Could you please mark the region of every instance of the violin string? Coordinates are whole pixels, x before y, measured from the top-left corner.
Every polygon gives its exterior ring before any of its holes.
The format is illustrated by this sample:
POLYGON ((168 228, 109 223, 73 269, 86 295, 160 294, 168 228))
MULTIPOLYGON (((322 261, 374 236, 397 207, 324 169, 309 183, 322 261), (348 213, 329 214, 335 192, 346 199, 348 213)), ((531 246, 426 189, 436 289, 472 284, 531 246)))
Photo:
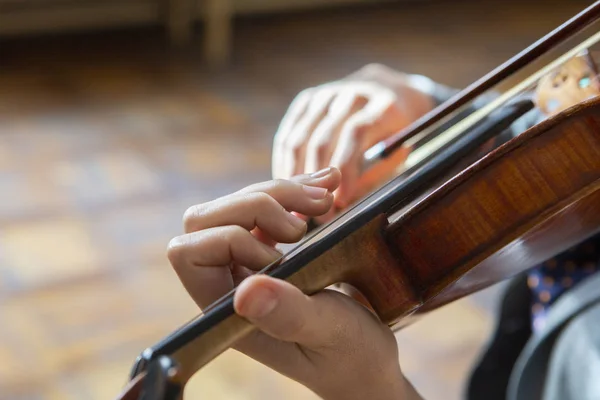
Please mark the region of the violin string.
POLYGON ((363 158, 363 169, 368 169, 378 160, 387 156, 406 143, 411 143, 415 146, 410 140, 418 137, 418 142, 436 130, 441 128, 447 122, 465 110, 466 104, 472 104, 476 99, 471 97, 473 92, 479 93, 476 97, 489 90, 500 92, 515 85, 524 76, 551 63, 553 56, 578 46, 600 31, 600 21, 598 17, 600 10, 600 1, 584 11, 526 49, 447 101, 425 115, 389 139, 376 144, 366 151, 363 158), (530 52, 542 52, 506 76, 505 73, 525 58, 529 57, 530 52), (485 80, 489 81, 497 75, 504 75, 505 77, 494 84, 488 84, 485 80), (560 39, 562 31, 575 29, 570 34, 560 39))
POLYGON ((589 48, 600 41, 600 31, 556 59, 555 60, 509 89, 498 97, 448 129, 430 140, 419 148, 414 150, 409 156, 399 173, 403 173, 417 166, 420 166, 427 162, 430 156, 461 136, 465 134, 465 132, 492 112, 516 97, 520 94, 522 94, 534 87, 539 79, 547 74, 582 51, 589 48))

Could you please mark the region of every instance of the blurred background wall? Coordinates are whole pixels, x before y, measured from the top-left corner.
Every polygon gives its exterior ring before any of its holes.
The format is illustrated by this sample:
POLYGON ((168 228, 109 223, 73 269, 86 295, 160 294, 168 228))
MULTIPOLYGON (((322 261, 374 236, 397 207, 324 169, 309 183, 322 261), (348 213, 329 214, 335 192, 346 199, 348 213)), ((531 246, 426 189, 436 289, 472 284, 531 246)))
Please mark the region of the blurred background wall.
MULTIPOLYGON (((272 135, 291 100, 301 89, 342 77, 368 63, 379 62, 400 70, 422 73, 457 88, 469 84, 588 5, 590 1, 424 0, 389 1, 301 0, 287 1, 163 0, 94 1, 90 0, 0 0, 0 400, 111 399, 120 390, 138 353, 197 313, 169 266, 164 253, 169 239, 181 232, 181 215, 188 206, 223 195, 257 181, 269 179, 272 135)), ((430 399, 459 400, 467 372, 491 328, 495 291, 491 291, 446 307, 398 335, 402 365, 419 390, 430 399)), ((240 355, 230 351, 196 376, 189 386, 189 399, 315 399, 309 391, 240 355)))

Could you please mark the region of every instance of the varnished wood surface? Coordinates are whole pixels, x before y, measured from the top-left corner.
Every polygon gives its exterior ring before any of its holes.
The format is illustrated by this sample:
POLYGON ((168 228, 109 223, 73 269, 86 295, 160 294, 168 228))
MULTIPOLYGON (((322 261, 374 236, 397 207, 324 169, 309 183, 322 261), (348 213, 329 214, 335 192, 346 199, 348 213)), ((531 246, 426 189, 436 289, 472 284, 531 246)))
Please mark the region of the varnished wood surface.
POLYGON ((425 301, 433 300, 436 305, 444 304, 444 299, 453 299, 470 292, 472 287, 482 288, 498 280, 515 275, 564 251, 600 230, 600 204, 597 200, 600 192, 600 97, 575 106, 539 124, 490 154, 460 174, 397 220, 390 226, 388 235, 400 260, 416 290, 425 301), (460 278, 461 283, 455 286, 449 285, 460 278))
POLYGON ((387 223, 387 215, 381 214, 370 222, 360 228, 317 257, 291 276, 288 280, 307 293, 313 293, 335 283, 344 282, 353 285, 365 296, 369 299, 370 304, 384 322, 387 322, 402 310, 410 309, 416 306, 416 294, 402 268, 398 265, 397 258, 386 241, 385 230, 387 223))
MULTIPOLYGON (((443 2, 439 9, 427 1, 404 8, 401 4, 373 9, 237 21, 233 68, 211 75, 195 57, 166 52, 161 32, 142 31, 0 42, 0 358, 0 400, 111 399, 125 383, 131 364, 141 350, 196 314, 196 309, 167 265, 165 254, 167 241, 181 231, 181 214, 191 204, 208 200, 269 176, 271 137, 287 105, 300 89, 345 75, 373 60, 412 72, 420 72, 459 87, 473 81, 590 3, 576 0, 561 3, 443 2)), ((474 303, 462 301, 432 315, 398 336, 404 370, 429 399, 458 400, 464 378, 490 328, 490 315, 474 303)), ((313 394, 232 351, 227 353, 190 382, 190 398, 225 399, 313 399, 313 394)))

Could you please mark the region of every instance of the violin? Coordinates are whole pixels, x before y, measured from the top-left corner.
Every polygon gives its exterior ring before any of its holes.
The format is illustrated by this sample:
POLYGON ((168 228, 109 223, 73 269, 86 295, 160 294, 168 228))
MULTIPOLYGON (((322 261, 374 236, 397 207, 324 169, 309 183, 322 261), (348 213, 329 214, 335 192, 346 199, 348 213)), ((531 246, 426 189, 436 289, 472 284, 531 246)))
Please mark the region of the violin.
MULTIPOLYGON (((600 40, 600 2, 596 2, 576 16, 396 135, 365 152, 365 170, 407 143, 415 148, 399 175, 341 214, 332 222, 318 229, 284 256, 260 272, 290 282, 309 295, 341 282, 347 283, 358 289, 381 320, 395 330, 412 323, 429 311, 520 273, 564 251, 600 231, 600 86, 596 65, 587 49, 600 40), (479 158, 479 149, 533 109, 543 112, 545 119, 479 158), (495 99, 476 111, 468 112, 477 98, 490 91, 500 94, 495 99)), ((122 400, 173 400, 182 398, 186 382, 204 366, 254 330, 254 326, 236 314, 233 307, 234 290, 210 306, 205 312, 141 353, 131 372, 130 381, 118 398, 122 400)))

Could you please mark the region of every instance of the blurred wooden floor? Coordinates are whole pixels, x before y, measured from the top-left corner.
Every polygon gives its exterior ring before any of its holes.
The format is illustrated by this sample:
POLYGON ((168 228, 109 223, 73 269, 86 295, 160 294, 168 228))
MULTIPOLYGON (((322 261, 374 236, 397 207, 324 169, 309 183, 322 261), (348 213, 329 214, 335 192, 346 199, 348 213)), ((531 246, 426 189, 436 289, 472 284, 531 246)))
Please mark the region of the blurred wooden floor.
MULTIPOLYGON (((467 85, 575 13, 590 2, 495 2, 449 2, 429 3, 246 19, 236 22, 234 64, 218 74, 206 71, 196 55, 169 52, 161 32, 149 30, 39 39, 3 40, 0 44, 0 400, 111 399, 125 382, 132 362, 140 351, 194 315, 196 311, 168 266, 164 250, 169 239, 180 232, 181 215, 187 206, 231 192, 249 183, 269 178, 271 137, 293 95, 305 87, 343 76, 369 62, 380 62, 399 69, 427 74, 448 84, 467 85)), ((490 328, 490 314, 476 301, 460 301, 399 334, 403 367, 421 391, 431 399, 458 400, 465 374, 490 328)), ((190 399, 314 399, 310 392, 237 354, 228 352, 190 382, 190 399)))

